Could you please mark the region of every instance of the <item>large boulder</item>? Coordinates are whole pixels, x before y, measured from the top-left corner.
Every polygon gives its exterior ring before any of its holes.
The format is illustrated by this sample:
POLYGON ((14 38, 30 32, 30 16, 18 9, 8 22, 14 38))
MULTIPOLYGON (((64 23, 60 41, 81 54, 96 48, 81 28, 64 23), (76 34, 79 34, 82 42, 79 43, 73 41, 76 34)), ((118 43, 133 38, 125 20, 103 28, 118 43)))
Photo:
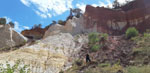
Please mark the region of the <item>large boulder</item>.
POLYGON ((27 40, 25 37, 17 32, 12 28, 11 27, 11 26, 7 24, 8 25, 2 25, 0 28, 0 48, 8 48, 16 46, 23 45, 27 40))

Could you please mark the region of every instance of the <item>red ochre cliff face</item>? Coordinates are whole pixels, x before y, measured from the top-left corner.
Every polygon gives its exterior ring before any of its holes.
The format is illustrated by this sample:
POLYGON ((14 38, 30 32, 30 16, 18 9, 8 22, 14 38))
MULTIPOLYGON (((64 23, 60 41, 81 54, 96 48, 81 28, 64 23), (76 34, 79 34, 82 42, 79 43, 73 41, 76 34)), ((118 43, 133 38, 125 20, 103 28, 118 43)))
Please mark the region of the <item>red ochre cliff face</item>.
POLYGON ((46 30, 47 30, 47 28, 43 29, 44 28, 33 28, 35 29, 25 30, 20 33, 22 34, 26 37, 30 39, 39 39, 43 38, 44 35, 46 30))
POLYGON ((84 26, 86 29, 90 28, 97 27, 96 31, 101 32, 112 34, 123 34, 129 26, 130 27, 135 27, 141 32, 143 32, 147 30, 145 29, 150 29, 150 1, 148 0, 137 0, 135 1, 130 3, 124 6, 120 9, 110 9, 102 7, 93 7, 89 5, 86 6, 86 10, 84 14, 84 24, 85 22, 84 26))

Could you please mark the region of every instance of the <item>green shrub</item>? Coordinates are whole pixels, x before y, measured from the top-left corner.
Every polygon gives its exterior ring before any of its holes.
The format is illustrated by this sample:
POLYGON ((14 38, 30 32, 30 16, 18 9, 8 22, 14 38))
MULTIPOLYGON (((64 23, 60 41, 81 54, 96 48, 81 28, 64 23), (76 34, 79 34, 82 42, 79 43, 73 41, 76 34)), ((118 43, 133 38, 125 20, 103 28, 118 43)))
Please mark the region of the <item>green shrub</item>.
POLYGON ((128 28, 126 32, 126 37, 129 39, 138 35, 139 31, 138 33, 138 29, 137 31, 136 28, 132 27, 130 28, 128 28))
POLYGON ((9 22, 10 25, 13 29, 15 25, 13 22, 9 22))
POLYGON ((92 51, 98 51, 100 49, 99 40, 100 42, 99 34, 94 32, 92 33, 90 33, 88 37, 89 41, 89 47, 90 47, 92 51))
POLYGON ((90 33, 88 37, 89 41, 89 44, 95 44, 100 41, 99 34, 97 33, 90 33))
POLYGON ((101 47, 101 45, 97 44, 93 45, 92 44, 91 50, 94 52, 98 51, 101 47))
POLYGON ((0 24, 6 24, 6 19, 4 18, 0 18, 0 24))
POLYGON ((150 66, 140 66, 142 67, 135 66, 131 66, 126 68, 126 72, 124 73, 150 73, 150 66))
POLYGON ((104 40, 107 40, 108 36, 108 34, 106 33, 102 33, 101 36, 101 38, 104 38, 104 40))

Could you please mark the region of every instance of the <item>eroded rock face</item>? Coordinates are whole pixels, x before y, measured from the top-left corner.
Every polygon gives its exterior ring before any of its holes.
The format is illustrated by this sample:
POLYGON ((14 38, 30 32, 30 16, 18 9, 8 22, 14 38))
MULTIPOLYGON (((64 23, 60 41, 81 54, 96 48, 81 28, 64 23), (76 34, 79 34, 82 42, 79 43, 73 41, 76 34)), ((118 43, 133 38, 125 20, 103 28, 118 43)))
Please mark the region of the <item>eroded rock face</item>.
POLYGON ((120 34, 124 33, 127 28, 130 27, 135 27, 141 32, 145 31, 145 30, 150 28, 150 25, 148 21, 150 20, 150 10, 149 12, 150 8, 150 1, 148 0, 137 0, 135 1, 134 1, 128 4, 121 9, 120 10, 116 10, 100 7, 96 7, 96 8, 89 5, 87 5, 86 10, 84 16, 85 21, 84 25, 86 28, 87 29, 94 27, 94 25, 97 25, 97 30, 98 32, 102 32, 112 34, 120 34), (136 8, 132 8, 133 7, 138 7, 136 8), (130 6, 131 8, 129 8, 130 6))
POLYGON ((32 73, 59 73, 60 70, 65 70, 71 67, 71 65, 73 61, 77 55, 81 48, 84 43, 88 42, 88 41, 84 39, 87 39, 87 37, 81 36, 79 36, 75 39, 71 34, 67 33, 59 33, 59 34, 51 36, 48 37, 42 40, 38 41, 37 42, 36 44, 29 46, 25 46, 18 50, 6 53, 2 53, 0 57, 0 63, 5 63, 7 61, 11 63, 19 59, 25 61, 22 63, 26 64, 29 64, 31 67, 32 73), (76 43, 77 42, 79 43, 76 43))
POLYGON ((12 28, 11 29, 10 25, 6 24, 7 25, 2 25, 0 28, 0 48, 8 48, 21 45, 22 45, 23 43, 24 45, 27 40, 27 38, 26 38, 22 35, 17 32, 12 28))
POLYGON ((65 33, 66 31, 66 30, 63 25, 57 24, 50 26, 46 32, 45 31, 44 38, 45 38, 49 36, 55 35, 61 33, 65 33))
POLYGON ((49 28, 46 32, 44 36, 44 38, 48 37, 49 36, 55 35, 59 33, 69 33, 74 36, 78 34, 86 33, 90 32, 94 32, 95 31, 96 33, 96 28, 97 26, 92 27, 94 28, 85 29, 84 24, 84 18, 82 15, 78 18, 74 16, 74 17, 71 18, 73 19, 68 19, 65 25, 56 24, 49 27, 49 28))
POLYGON ((30 39, 39 39, 43 38, 44 35, 46 30, 47 30, 47 28, 43 29, 44 28, 36 28, 29 30, 25 30, 20 33, 22 34, 26 37, 30 39))

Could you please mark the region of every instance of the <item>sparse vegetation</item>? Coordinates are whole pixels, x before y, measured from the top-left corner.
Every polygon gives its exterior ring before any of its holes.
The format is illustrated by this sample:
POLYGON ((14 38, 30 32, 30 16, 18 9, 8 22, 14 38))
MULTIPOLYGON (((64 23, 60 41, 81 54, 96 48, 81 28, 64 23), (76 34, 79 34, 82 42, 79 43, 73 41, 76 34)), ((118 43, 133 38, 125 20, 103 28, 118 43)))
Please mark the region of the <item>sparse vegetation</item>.
POLYGON ((0 18, 0 24, 6 24, 6 19, 4 18, 0 18))
POLYGON ((10 25, 13 29, 15 25, 13 22, 9 22, 10 25))
POLYGON ((13 66, 8 63, 6 65, 2 64, 0 64, 0 73, 30 73, 30 70, 28 65, 22 65, 21 67, 21 61, 20 60, 16 61, 16 62, 13 66), (6 66, 6 67, 5 68, 5 66, 6 66))
POLYGON ((58 24, 63 25, 67 24, 66 23, 66 21, 60 20, 59 19, 58 24))
POLYGON ((133 27, 129 28, 128 28, 126 32, 126 37, 129 39, 138 35, 139 33, 137 29, 133 27))
POLYGON ((134 59, 134 63, 137 64, 146 64, 150 63, 150 52, 149 54, 150 50, 150 42, 149 44, 150 40, 150 33, 144 33, 143 36, 138 36, 131 39, 135 41, 137 45, 133 50, 134 55, 135 55, 134 59))
POLYGON ((93 52, 96 52, 97 51, 104 46, 104 44, 108 37, 108 34, 104 33, 98 34, 100 33, 92 32, 94 33, 90 33, 88 37, 89 41, 89 46, 93 52), (101 41, 101 42, 100 43, 100 41, 101 41))
POLYGON ((89 41, 89 47, 90 47, 92 51, 98 51, 100 48, 99 42, 100 40, 99 33, 92 32, 94 33, 90 33, 88 37, 89 41))
POLYGON ((107 40, 108 36, 108 34, 106 33, 102 33, 101 36, 101 40, 103 38, 105 42, 107 40))
POLYGON ((92 44, 91 50, 95 52, 98 51, 101 47, 102 46, 98 44, 94 44, 93 46, 92 44))
POLYGON ((134 66, 130 66, 126 68, 126 72, 124 73, 150 73, 150 66, 148 65, 144 66, 140 66, 142 67, 134 66))

